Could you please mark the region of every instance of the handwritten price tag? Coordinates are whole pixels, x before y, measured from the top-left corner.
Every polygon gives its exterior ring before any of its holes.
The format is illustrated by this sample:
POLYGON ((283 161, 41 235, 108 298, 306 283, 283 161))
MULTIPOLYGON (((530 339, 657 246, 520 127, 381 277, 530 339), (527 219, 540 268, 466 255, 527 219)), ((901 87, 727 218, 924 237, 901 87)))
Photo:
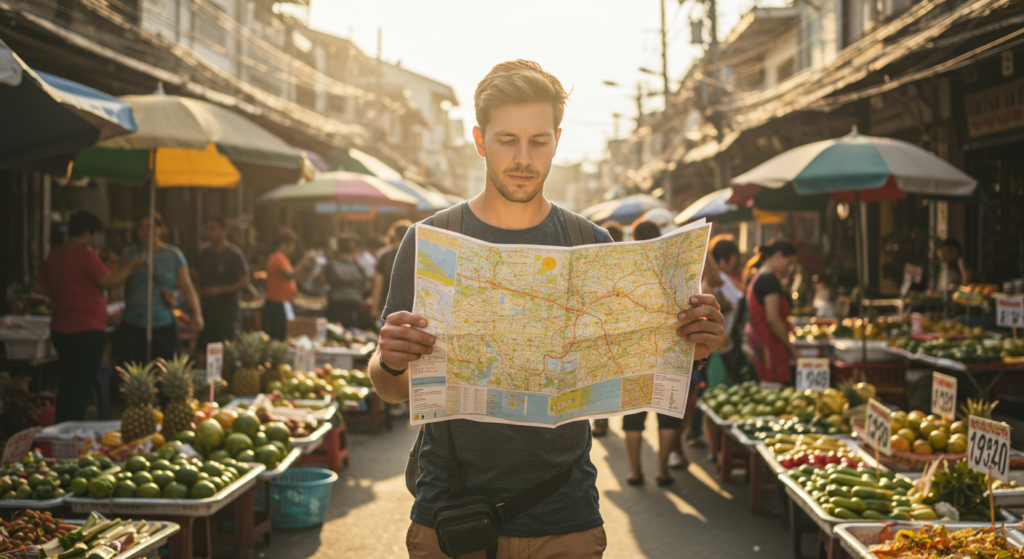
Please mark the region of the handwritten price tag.
POLYGON ((326 343, 328 327, 328 322, 326 318, 317 318, 316 323, 316 338, 318 343, 322 345, 325 341, 326 343))
POLYGON ((830 360, 827 358, 797 358, 796 383, 796 388, 798 391, 808 389, 819 391, 823 391, 830 387, 830 360))
POLYGON ((206 357, 206 379, 208 384, 211 384, 222 379, 224 345, 221 342, 207 344, 206 357))
POLYGON ((932 394, 931 401, 931 412, 946 419, 951 419, 955 416, 955 412, 957 389, 957 378, 936 372, 933 372, 932 394))
POLYGON ((1010 328, 1024 328, 1024 298, 1014 297, 996 297, 996 322, 998 326, 1010 328))
POLYGON ((32 450, 35 434, 41 429, 38 427, 32 427, 21 431, 10 437, 7 442, 3 452, 2 463, 14 462, 19 460, 32 450))
POLYGON ((888 456, 892 456, 890 417, 891 411, 880 403, 871 398, 868 403, 866 422, 866 434, 867 442, 884 454, 888 456))
POLYGON ((971 469, 991 476, 1004 482, 1008 481, 1010 442, 1010 427, 1006 424, 970 415, 969 420, 968 463, 971 469))

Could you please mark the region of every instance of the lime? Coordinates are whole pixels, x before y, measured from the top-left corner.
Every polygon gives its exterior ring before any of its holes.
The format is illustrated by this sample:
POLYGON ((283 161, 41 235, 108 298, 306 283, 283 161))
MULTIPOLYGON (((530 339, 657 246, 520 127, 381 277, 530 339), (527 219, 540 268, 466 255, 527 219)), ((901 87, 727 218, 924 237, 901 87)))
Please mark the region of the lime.
POLYGON ((30 499, 33 493, 33 490, 27 483, 22 485, 18 488, 16 492, 17 498, 23 500, 30 499))
POLYGON ((136 491, 134 496, 137 498, 152 499, 157 499, 162 497, 161 488, 156 484, 151 482, 140 485, 136 491))
POLYGON ((81 497, 86 495, 88 491, 88 480, 84 478, 79 477, 72 480, 70 486, 72 493, 77 497, 81 497))
POLYGON ((166 487, 175 481, 174 474, 165 470, 153 471, 151 475, 153 482, 162 489, 166 487))
POLYGON ((163 489, 162 496, 167 499, 183 499, 188 498, 189 492, 189 488, 186 486, 179 483, 171 483, 163 489))
POLYGON ((215 485, 209 481, 203 480, 195 484, 190 491, 189 497, 193 499, 203 499, 211 497, 217 492, 215 485))
POLYGON ((132 473, 126 471, 122 471, 115 474, 114 477, 117 481, 121 481, 130 480, 132 477, 132 473))
POLYGON ((239 414, 232 425, 232 430, 234 433, 245 434, 250 438, 255 437, 260 427, 260 420, 256 417, 248 413, 242 413, 244 414, 239 414))
POLYGON ((203 465, 200 471, 206 473, 212 477, 218 477, 222 475, 224 471, 223 467, 215 462, 208 462, 203 465))
POLYGON ((146 471, 139 471, 132 476, 131 481, 139 487, 148 483, 153 483, 153 475, 146 471))
POLYGON ((184 466, 175 471, 175 482, 191 487, 199 480, 199 471, 191 466, 184 466))
POLYGON ((188 430, 179 432, 175 437, 174 440, 190 445, 194 445, 195 440, 196 436, 195 432, 188 430))
POLYGON ((139 456, 132 456, 127 462, 125 466, 125 470, 132 473, 147 470, 149 469, 149 464, 145 457, 139 456))
POLYGON ((114 490, 113 496, 116 498, 130 498, 134 496, 137 489, 136 484, 127 480, 119 482, 114 490))
POLYGON ((91 466, 96 466, 96 461, 89 457, 80 457, 77 463, 80 468, 85 468, 91 466))
POLYGON ((273 422, 268 424, 265 433, 267 437, 272 441, 278 441, 284 444, 288 443, 291 436, 291 432, 286 425, 280 422, 273 422))
POLYGON ((222 490, 227 484, 223 478, 217 477, 213 477, 208 481, 213 484, 218 492, 222 490))
POLYGON ((4 500, 17 499, 17 494, 14 490, 9 490, 0 495, 0 499, 4 500))
POLYGON ((255 462, 255 453, 251 450, 244 450, 236 455, 235 456, 235 460, 239 462, 255 462))
POLYGON ((264 431, 260 431, 252 438, 253 448, 258 448, 265 445, 269 443, 270 440, 264 431))
POLYGON ((272 439, 270 442, 271 445, 277 447, 282 456, 287 455, 289 448, 287 444, 280 441, 274 440, 272 439))
POLYGON ((196 430, 195 441, 194 445, 198 450, 206 452, 212 451, 221 447, 224 440, 224 431, 222 425, 215 420, 206 420, 199 425, 196 430))
POLYGON ((151 463, 149 470, 152 472, 163 470, 171 470, 171 463, 166 460, 161 458, 156 460, 151 463))
POLYGON ((52 497, 50 498, 57 499, 61 498, 66 495, 66 491, 61 488, 57 488, 53 490, 52 497))
POLYGON ((237 456, 241 451, 253 449, 253 442, 249 435, 236 432, 229 435, 225 441, 224 447, 230 455, 237 456))
POLYGON ((219 449, 209 454, 208 459, 212 461, 220 461, 224 458, 230 458, 231 454, 227 450, 219 449))
POLYGON ((34 474, 30 476, 29 475, 27 483, 30 488, 34 489, 43 481, 44 477, 38 474, 34 474))
POLYGON ((269 469, 275 468, 282 458, 282 456, 278 449, 273 445, 268 444, 256 450, 255 457, 256 461, 263 464, 269 469))
POLYGON ((98 477, 93 479, 89 482, 88 491, 90 497, 95 498, 105 498, 109 496, 113 490, 113 484, 107 477, 98 477))
POLYGON ((113 462, 108 458, 103 457, 97 460, 97 466, 102 470, 106 470, 113 467, 113 462))
POLYGON ((39 500, 46 500, 52 498, 54 490, 53 486, 40 485, 33 491, 33 498, 39 500))
POLYGON ((71 481, 71 476, 66 473, 59 475, 58 480, 58 485, 61 487, 68 487, 71 481))

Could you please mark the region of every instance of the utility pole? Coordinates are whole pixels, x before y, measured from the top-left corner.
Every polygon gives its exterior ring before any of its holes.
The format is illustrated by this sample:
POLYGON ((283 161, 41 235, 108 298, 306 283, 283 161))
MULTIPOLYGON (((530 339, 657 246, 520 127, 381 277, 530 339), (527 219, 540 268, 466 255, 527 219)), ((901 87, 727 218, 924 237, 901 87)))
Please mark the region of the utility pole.
MULTIPOLYGON (((708 15, 710 31, 708 57, 711 69, 710 76, 715 85, 711 86, 710 104, 713 108, 718 105, 721 99, 721 84, 719 63, 720 59, 720 48, 718 36, 717 6, 715 0, 708 0, 708 15)), ((730 185, 731 175, 727 158, 720 155, 715 157, 718 179, 718 188, 724 188, 730 185)), ((724 139, 723 130, 725 124, 722 120, 724 113, 713 114, 717 143, 718 142, 720 146, 724 139)))
MULTIPOLYGON (((661 28, 662 69, 663 87, 664 107, 663 118, 666 122, 670 121, 673 115, 672 106, 670 100, 670 86, 668 70, 667 51, 667 24, 666 17, 665 0, 659 0, 660 4, 661 28)), ((671 206, 674 197, 673 186, 671 175, 671 171, 665 170, 662 175, 662 186, 666 202, 671 206)), ((671 133, 671 127, 663 132, 663 134, 671 133)), ((662 145, 669 145, 671 142, 663 142, 662 145)))

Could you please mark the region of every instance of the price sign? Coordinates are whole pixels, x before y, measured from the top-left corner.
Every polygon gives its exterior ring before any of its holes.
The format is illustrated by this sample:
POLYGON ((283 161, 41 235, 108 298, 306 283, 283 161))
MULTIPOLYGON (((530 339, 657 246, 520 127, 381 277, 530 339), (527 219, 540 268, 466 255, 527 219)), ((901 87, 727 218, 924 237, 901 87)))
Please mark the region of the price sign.
POLYGON ((326 342, 327 336, 328 326, 328 322, 326 318, 317 318, 316 323, 316 339, 318 344, 322 344, 326 342))
POLYGON ((936 372, 933 372, 932 394, 931 401, 931 412, 945 419, 952 419, 955 415, 956 398, 957 388, 957 378, 936 372))
POLYGON ((998 326, 1010 328, 1024 328, 1024 298, 1014 297, 996 297, 996 322, 998 326))
POLYGON ((208 384, 212 384, 222 378, 224 346, 221 342, 207 344, 206 357, 206 379, 208 384))
POLYGON ((295 351, 295 362, 294 369, 298 372, 307 372, 312 370, 315 366, 315 361, 316 355, 314 350, 301 347, 297 347, 295 351))
POLYGON ((868 403, 866 422, 866 434, 867 442, 877 449, 880 452, 888 456, 892 455, 891 443, 890 410, 874 399, 870 399, 868 403))
POLYGON ((826 390, 830 385, 830 360, 827 358, 798 358, 796 367, 796 388, 798 391, 808 389, 820 391, 826 390))
POLYGON ((38 427, 32 427, 21 431, 9 438, 3 451, 2 463, 12 463, 19 460, 32 450, 35 434, 41 429, 38 427))
POLYGON ((1008 481, 1010 442, 1010 427, 1006 424, 970 415, 969 419, 968 452, 968 462, 971 469, 991 476, 1004 482, 1008 481))

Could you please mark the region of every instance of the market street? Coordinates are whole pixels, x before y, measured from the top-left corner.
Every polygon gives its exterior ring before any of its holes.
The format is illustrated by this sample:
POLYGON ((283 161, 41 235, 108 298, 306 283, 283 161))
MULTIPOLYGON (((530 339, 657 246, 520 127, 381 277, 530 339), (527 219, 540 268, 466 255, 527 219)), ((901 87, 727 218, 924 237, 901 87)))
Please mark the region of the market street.
MULTIPOLYGON (((740 475, 733 483, 720 488, 713 479, 713 468, 702 455, 707 450, 691 451, 701 468, 691 465, 696 477, 675 471, 676 486, 664 489, 653 484, 654 447, 657 443, 654 417, 648 417, 642 460, 647 473, 647 484, 639 489, 624 484, 628 466, 619 418, 611 419, 612 429, 607 437, 596 440, 591 456, 599 471, 597 482, 608 541, 606 556, 618 559, 679 557, 742 557, 787 558, 792 556, 788 529, 781 515, 752 516, 748 513, 746 491, 740 475), (736 519, 742 519, 742 530, 737 529, 736 519)), ((257 546, 255 557, 281 559, 358 557, 407 558, 404 542, 412 499, 404 485, 404 468, 408 452, 417 431, 401 419, 396 419, 393 432, 374 435, 358 432, 350 436, 351 467, 343 471, 333 490, 331 506, 324 527, 296 531, 274 530, 272 546, 257 546)))

